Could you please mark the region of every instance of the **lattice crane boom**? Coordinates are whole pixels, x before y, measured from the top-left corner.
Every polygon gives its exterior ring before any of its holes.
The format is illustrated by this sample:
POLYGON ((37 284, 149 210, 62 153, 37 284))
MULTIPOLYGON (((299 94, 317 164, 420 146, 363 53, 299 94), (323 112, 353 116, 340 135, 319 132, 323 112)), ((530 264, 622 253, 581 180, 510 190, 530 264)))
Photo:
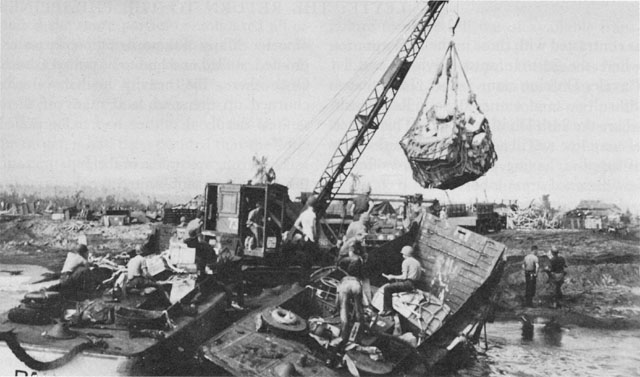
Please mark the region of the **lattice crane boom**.
POLYGON ((330 203, 344 183, 380 125, 413 63, 424 44, 444 6, 447 1, 432 1, 428 3, 427 9, 406 41, 384 74, 357 113, 317 183, 313 193, 317 195, 317 214, 322 216, 330 203))

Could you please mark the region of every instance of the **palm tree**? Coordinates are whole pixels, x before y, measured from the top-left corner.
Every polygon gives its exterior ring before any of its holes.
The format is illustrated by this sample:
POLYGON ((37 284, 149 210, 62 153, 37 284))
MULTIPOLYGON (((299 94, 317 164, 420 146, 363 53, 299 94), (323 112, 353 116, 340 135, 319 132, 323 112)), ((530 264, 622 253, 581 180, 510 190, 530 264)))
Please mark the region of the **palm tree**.
POLYGON ((354 194, 356 190, 360 184, 362 176, 364 175, 352 172, 350 175, 351 183, 350 189, 350 193, 354 194))
POLYGON ((253 156, 252 158, 255 170, 254 178, 258 183, 263 184, 267 183, 267 176, 269 169, 267 165, 267 157, 263 156, 259 158, 257 156, 253 156))

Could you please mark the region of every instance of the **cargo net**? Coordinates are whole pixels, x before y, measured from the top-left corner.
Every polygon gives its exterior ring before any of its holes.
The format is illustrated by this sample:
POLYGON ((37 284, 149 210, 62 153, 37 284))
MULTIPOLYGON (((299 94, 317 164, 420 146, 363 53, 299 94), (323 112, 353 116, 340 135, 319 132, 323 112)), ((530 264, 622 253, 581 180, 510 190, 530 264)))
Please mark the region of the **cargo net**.
POLYGON ((494 164, 497 159, 488 122, 480 109, 460 61, 455 45, 451 42, 426 97, 423 105, 415 121, 400 142, 413 171, 413 179, 425 188, 453 189, 475 180, 485 174, 494 164), (464 76, 464 85, 459 85, 459 72, 464 76))

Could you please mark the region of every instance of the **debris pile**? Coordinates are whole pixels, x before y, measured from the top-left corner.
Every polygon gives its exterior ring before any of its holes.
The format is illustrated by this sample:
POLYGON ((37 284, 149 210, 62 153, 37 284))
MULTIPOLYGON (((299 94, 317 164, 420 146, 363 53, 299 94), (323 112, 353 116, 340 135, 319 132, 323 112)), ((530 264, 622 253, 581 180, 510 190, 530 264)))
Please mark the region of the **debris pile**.
POLYGON ((80 221, 67 221, 63 226, 66 231, 71 232, 78 232, 96 227, 94 223, 87 223, 80 221))
POLYGON ((482 176, 492 167, 498 158, 494 148, 488 121, 481 111, 464 72, 453 41, 446 52, 445 57, 427 94, 422 108, 412 126, 403 137, 400 142, 413 171, 414 180, 425 188, 453 189, 482 176), (468 91, 463 95, 459 96, 458 74, 462 72, 468 91))
POLYGON ((541 209, 534 206, 530 206, 522 209, 512 210, 508 216, 508 224, 514 229, 554 229, 559 227, 559 221, 556 219, 550 219, 546 213, 541 209))
MULTIPOLYGON (((9 251, 24 246, 48 249, 71 249, 76 247, 79 237, 84 236, 89 238, 90 244, 101 250, 128 250, 143 242, 148 236, 152 229, 149 224, 137 224, 129 226, 103 227, 100 222, 92 221, 69 220, 60 222, 50 220, 43 217, 32 217, 28 218, 16 218, 0 223, 0 250, 9 251)), ((92 247, 92 252, 97 251, 92 247)))

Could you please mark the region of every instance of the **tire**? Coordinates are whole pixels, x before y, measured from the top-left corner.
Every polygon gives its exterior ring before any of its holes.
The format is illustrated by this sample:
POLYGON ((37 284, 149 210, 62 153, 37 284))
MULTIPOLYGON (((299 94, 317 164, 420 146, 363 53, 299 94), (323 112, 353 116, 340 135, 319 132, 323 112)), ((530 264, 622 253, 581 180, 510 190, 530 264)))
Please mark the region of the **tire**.
POLYGON ((296 323, 298 321, 296 315, 290 311, 281 308, 277 308, 272 311, 272 316, 275 321, 282 324, 289 325, 296 323))
POLYGON ((20 306, 18 306, 9 310, 8 315, 9 320, 15 323, 18 323, 30 325, 43 325, 50 324, 53 322, 51 318, 47 313, 37 310, 20 306))

